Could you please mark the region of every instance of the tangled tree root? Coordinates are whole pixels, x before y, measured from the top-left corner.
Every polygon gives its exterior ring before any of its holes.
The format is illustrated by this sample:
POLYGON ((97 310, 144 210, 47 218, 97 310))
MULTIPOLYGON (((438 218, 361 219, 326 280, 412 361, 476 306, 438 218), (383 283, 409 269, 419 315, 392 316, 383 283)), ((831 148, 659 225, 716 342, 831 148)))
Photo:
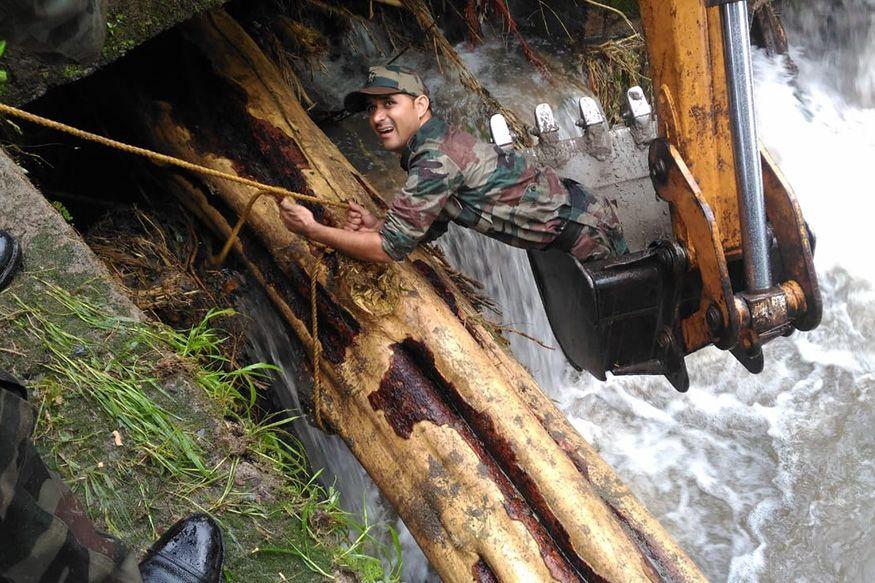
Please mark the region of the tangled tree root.
POLYGON ((612 40, 586 48, 583 60, 584 73, 588 85, 601 103, 609 120, 616 122, 620 121, 622 107, 626 90, 630 87, 638 85, 643 87, 646 93, 652 95, 650 79, 643 74, 646 64, 646 48, 642 37, 638 33, 618 40, 612 40))
POLYGON ((515 20, 511 14, 508 6, 505 0, 486 0, 481 6, 479 13, 477 8, 478 0, 468 0, 465 11, 465 19, 471 34, 470 42, 475 46, 482 41, 483 35, 480 25, 480 18, 485 15, 490 6, 501 16, 504 26, 516 37, 527 60, 547 79, 551 80, 553 76, 551 71, 545 62, 531 47, 520 31, 515 20))
POLYGON ((506 119, 509 126, 516 136, 516 142, 519 146, 526 147, 532 145, 532 139, 527 125, 523 123, 518 115, 505 107, 492 96, 489 92, 474 76, 463 62, 458 54, 437 26, 430 10, 423 0, 403 0, 404 6, 414 15, 423 31, 431 38, 440 64, 439 56, 443 56, 455 69, 463 86, 476 93, 490 114, 501 113, 506 119))

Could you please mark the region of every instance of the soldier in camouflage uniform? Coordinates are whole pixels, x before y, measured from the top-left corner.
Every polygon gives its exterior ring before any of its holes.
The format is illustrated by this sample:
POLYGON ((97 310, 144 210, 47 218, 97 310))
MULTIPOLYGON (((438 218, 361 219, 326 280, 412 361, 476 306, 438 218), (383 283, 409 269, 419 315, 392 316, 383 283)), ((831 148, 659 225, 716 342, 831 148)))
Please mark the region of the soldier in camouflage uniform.
MULTIPOLYGON (((34 410, 27 400, 26 389, 13 377, 0 369, 0 583, 90 583, 107 582, 130 583, 216 583, 221 579, 224 548, 220 528, 210 517, 197 514, 177 522, 149 549, 139 566, 135 556, 116 538, 96 530, 70 489, 46 467, 34 446, 31 436, 35 425, 34 410)), ((0 0, 0 36, 31 50, 58 53, 81 62, 88 62, 98 56, 104 40, 104 0, 0 0)), ((8 233, 0 229, 0 292, 11 280, 22 262, 21 245, 8 233)))
POLYGON ((403 260, 419 243, 431 241, 444 234, 450 221, 474 229, 499 241, 527 250, 541 297, 555 337, 573 366, 583 368, 575 348, 587 328, 581 327, 580 300, 586 294, 579 262, 620 255, 628 251, 614 208, 606 201, 595 199, 573 180, 559 178, 553 169, 531 165, 519 152, 506 151, 480 140, 432 115, 427 89, 415 72, 399 66, 371 67, 366 86, 346 96, 345 105, 349 111, 367 110, 369 122, 385 149, 401 154, 401 163, 409 178, 382 221, 352 201, 344 230, 317 223, 310 211, 287 198, 280 201, 280 216, 288 229, 361 260, 378 261, 403 260))
MULTIPOLYGON (((0 582, 97 582, 101 581, 135 583, 142 581, 136 558, 120 541, 106 534, 97 532, 69 488, 44 465, 31 439, 35 423, 33 407, 27 402, 25 389, 9 374, 0 369, 0 582)), ((84 63, 98 57, 104 38, 103 0, 3 0, 0 4, 0 38, 38 52, 58 53, 84 63)), ((21 263, 21 249, 16 240, 4 231, 0 231, 0 291, 8 284, 21 263)))
POLYGON ((611 257, 629 252, 613 207, 606 201, 593 198, 574 180, 560 179, 553 169, 533 166, 518 152, 503 150, 433 117, 427 89, 415 72, 399 66, 371 67, 366 85, 346 96, 345 105, 349 111, 367 110, 370 124, 385 149, 401 154, 401 164, 408 174, 408 180, 382 221, 352 201, 344 229, 332 228, 315 221, 311 212, 287 198, 280 202, 280 216, 288 229, 364 261, 403 260, 419 243, 431 241, 445 232, 450 221, 474 229, 499 241, 527 250, 534 276, 554 335, 570 363, 579 370, 585 366, 576 349, 589 330, 583 325, 580 302, 587 292, 580 262, 611 257))
POLYGON ((402 260, 421 242, 431 241, 443 234, 451 221, 513 246, 533 250, 561 249, 580 260, 598 259, 624 253, 627 249, 614 209, 607 203, 591 197, 574 181, 559 178, 553 169, 531 165, 518 151, 504 151, 492 144, 486 143, 432 115, 427 88, 414 72, 401 66, 371 67, 366 86, 346 96, 345 105, 350 112, 367 109, 371 126, 386 149, 400 153, 402 167, 408 172, 408 180, 382 221, 352 202, 345 231, 316 223, 309 211, 287 199, 280 203, 282 219, 289 229, 360 259, 381 261, 402 260))

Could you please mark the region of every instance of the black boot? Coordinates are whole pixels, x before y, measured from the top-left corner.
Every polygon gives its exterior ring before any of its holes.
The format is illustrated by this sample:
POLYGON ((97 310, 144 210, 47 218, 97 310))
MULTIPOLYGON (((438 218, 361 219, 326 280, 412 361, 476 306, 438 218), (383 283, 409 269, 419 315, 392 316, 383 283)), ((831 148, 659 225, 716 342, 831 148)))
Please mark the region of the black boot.
POLYGON ((139 566, 144 583, 217 583, 222 580, 223 542, 220 528, 209 516, 202 514, 195 514, 176 523, 152 546, 139 566))
POLYGON ((24 386, 14 377, 9 373, 1 369, 0 370, 0 390, 7 390, 15 394, 23 400, 27 401, 27 392, 24 386))
POLYGON ((13 237, 3 230, 0 230, 0 290, 4 289, 12 278, 20 263, 21 259, 21 252, 19 244, 13 237))

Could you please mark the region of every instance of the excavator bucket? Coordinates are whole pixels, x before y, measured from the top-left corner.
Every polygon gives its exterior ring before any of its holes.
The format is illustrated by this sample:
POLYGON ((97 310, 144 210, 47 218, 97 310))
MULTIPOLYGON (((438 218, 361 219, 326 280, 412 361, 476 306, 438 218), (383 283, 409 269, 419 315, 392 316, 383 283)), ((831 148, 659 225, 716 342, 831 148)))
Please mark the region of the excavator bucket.
POLYGON ((557 251, 529 252, 530 263, 554 334, 569 362, 579 370, 586 370, 601 380, 605 380, 605 372, 610 371, 616 375, 648 374, 665 376, 678 391, 685 392, 689 385, 678 327, 682 286, 687 265, 683 251, 677 244, 663 241, 646 250, 614 259, 583 264, 567 254, 557 251), (551 285, 542 285, 549 280, 551 285))
MULTIPOLYGON (((535 110, 539 144, 522 152, 534 162, 555 168, 559 174, 585 185, 590 196, 607 199, 618 213, 631 252, 621 257, 582 263, 561 251, 529 251, 529 260, 555 337, 571 365, 604 381, 607 371, 615 375, 663 375, 679 391, 687 390, 689 383, 684 357, 710 343, 729 351, 752 372, 763 370, 762 343, 796 329, 810 329, 819 321, 820 305, 811 258, 809 234, 788 186, 767 156, 763 157, 767 211, 769 215, 769 259, 778 287, 747 294, 741 253, 725 255, 716 235, 716 220, 679 156, 665 141, 658 138, 656 120, 641 89, 635 86, 628 91, 625 122, 610 128, 597 101, 590 96, 579 99, 581 136, 561 140, 550 106, 542 103, 535 110), (689 234, 694 231, 711 235, 710 247, 689 234), (728 314, 709 296, 721 297, 732 306, 728 314)), ((495 144, 502 148, 512 148, 513 137, 499 114, 489 121, 495 144)))

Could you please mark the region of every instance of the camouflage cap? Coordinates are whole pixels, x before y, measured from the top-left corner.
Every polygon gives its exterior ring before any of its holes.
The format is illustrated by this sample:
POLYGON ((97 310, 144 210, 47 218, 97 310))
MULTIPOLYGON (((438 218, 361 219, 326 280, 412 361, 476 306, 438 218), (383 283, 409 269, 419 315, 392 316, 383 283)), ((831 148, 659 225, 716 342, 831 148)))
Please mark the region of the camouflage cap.
POLYGON ((366 100, 368 95, 385 95, 397 93, 403 93, 415 97, 428 94, 427 88, 419 76, 409 68, 397 65, 369 67, 367 82, 363 87, 348 94, 344 99, 344 106, 347 111, 354 112, 363 111, 366 107, 366 100))

